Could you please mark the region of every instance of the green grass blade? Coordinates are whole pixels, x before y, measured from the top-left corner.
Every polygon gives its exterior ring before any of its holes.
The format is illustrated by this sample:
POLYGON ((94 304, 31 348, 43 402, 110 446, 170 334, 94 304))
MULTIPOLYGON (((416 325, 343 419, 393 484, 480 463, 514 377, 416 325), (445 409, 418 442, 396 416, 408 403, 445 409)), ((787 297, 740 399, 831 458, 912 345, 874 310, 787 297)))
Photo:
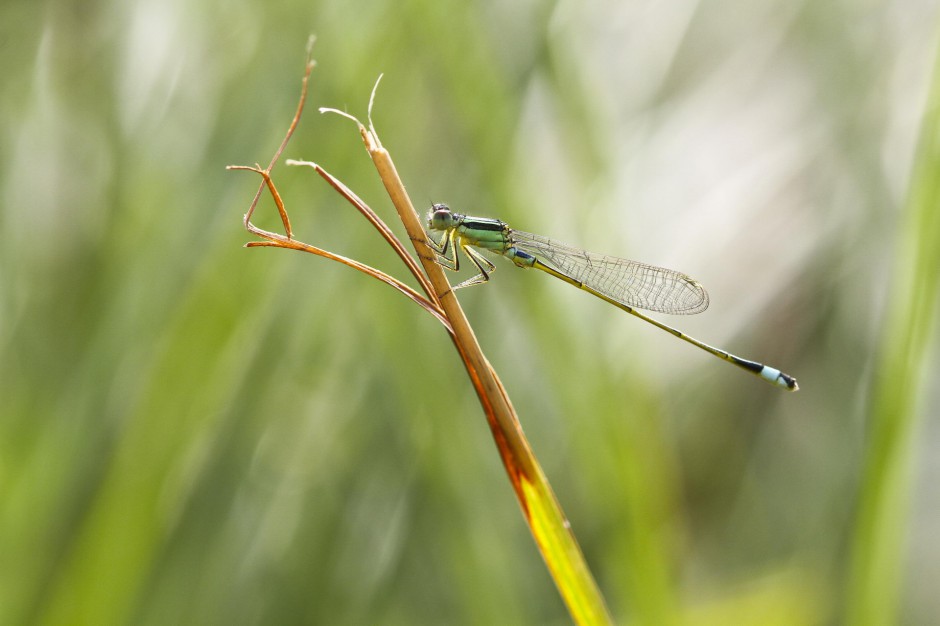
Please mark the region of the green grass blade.
POLYGON ((879 361, 873 385, 869 433, 847 591, 846 623, 860 625, 890 624, 896 621, 915 450, 915 435, 924 416, 917 409, 918 396, 924 379, 923 369, 936 319, 940 274, 940 173, 940 64, 935 65, 931 88, 922 124, 919 151, 914 165, 900 241, 879 361))

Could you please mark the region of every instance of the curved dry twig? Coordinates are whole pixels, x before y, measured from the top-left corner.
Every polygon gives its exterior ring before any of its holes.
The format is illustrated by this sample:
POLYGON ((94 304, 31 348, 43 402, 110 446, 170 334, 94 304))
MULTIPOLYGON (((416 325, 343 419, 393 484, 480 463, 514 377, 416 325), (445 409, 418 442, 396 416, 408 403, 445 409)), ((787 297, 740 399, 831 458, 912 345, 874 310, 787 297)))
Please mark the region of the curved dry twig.
MULTIPOLYGON (((438 304, 422 296, 413 289, 396 278, 360 262, 328 251, 292 238, 259 228, 246 219, 245 226, 248 231, 266 240, 261 242, 248 242, 245 247, 276 247, 303 251, 338 262, 358 270, 391 286, 411 299, 437 318, 449 331, 453 333, 451 325, 438 304)), ((251 171, 263 176, 262 190, 267 185, 277 206, 286 216, 286 210, 268 171, 256 166, 229 166, 229 169, 251 171)), ((252 204, 253 207, 258 199, 259 193, 252 204)))
POLYGON ((402 243, 388 226, 363 200, 344 184, 330 174, 318 164, 314 162, 288 159, 285 164, 311 167, 332 186, 335 190, 360 211, 365 218, 377 229, 386 241, 395 251, 399 258, 403 261, 429 298, 439 306, 439 302, 432 286, 413 258, 407 251, 402 243))

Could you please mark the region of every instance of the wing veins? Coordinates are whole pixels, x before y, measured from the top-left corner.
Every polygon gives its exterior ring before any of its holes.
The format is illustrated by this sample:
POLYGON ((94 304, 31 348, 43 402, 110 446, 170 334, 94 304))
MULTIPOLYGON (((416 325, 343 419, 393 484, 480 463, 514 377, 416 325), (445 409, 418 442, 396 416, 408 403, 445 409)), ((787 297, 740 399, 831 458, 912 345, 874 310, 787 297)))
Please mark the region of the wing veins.
POLYGON ((688 315, 704 311, 708 305, 708 296, 702 285, 690 277, 677 271, 612 256, 598 254, 569 246, 540 235, 513 230, 510 234, 513 244, 519 249, 535 256, 558 271, 602 294, 625 305, 645 310, 670 314, 688 315))

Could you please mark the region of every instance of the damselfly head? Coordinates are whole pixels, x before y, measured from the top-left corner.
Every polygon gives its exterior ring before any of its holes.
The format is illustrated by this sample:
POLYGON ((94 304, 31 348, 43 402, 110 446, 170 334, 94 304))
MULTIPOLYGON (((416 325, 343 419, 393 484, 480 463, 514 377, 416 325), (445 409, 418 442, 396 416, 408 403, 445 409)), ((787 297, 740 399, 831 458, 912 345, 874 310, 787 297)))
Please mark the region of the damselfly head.
POLYGON ((446 204, 434 204, 429 211, 427 219, 428 228, 432 230, 444 231, 454 227, 456 223, 455 215, 446 204))

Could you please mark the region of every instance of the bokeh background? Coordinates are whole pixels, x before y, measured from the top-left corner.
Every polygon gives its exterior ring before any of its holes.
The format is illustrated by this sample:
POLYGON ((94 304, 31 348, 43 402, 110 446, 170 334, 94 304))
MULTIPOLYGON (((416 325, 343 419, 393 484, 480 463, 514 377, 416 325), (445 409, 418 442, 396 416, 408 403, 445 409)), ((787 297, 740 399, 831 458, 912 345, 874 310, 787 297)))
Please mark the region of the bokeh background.
MULTIPOLYGON (((898 268, 911 174, 937 46, 938 4, 925 0, 590 2, 323 1, 279 2, 6 0, 0 5, 2 205, 0 221, 0 620, 4 624, 565 624, 569 619, 523 521, 471 387, 442 327, 413 303, 366 276, 308 254, 245 248, 241 218, 259 181, 224 165, 267 163, 295 110, 308 34, 318 35, 309 107, 286 157, 317 160, 401 230, 352 123, 315 110, 330 105, 363 116, 373 82, 384 71, 373 119, 417 205, 441 202, 591 249, 679 269, 705 283, 713 304, 702 316, 665 319, 703 340, 783 369, 800 380, 798 395, 777 390, 556 280, 502 262, 490 285, 459 293, 482 345, 504 382, 618 622, 651 624, 830 624, 845 621, 859 601, 849 582, 859 557, 860 501, 871 485, 872 400, 898 268)), ((891 619, 907 624, 938 623, 940 566, 940 435, 935 331, 900 453, 893 527, 898 547, 874 575, 897 600, 891 619)), ((274 172, 299 238, 405 277, 397 260, 368 225, 309 169, 280 167, 274 172)), ((267 197, 256 220, 270 229, 279 223, 267 197)))

